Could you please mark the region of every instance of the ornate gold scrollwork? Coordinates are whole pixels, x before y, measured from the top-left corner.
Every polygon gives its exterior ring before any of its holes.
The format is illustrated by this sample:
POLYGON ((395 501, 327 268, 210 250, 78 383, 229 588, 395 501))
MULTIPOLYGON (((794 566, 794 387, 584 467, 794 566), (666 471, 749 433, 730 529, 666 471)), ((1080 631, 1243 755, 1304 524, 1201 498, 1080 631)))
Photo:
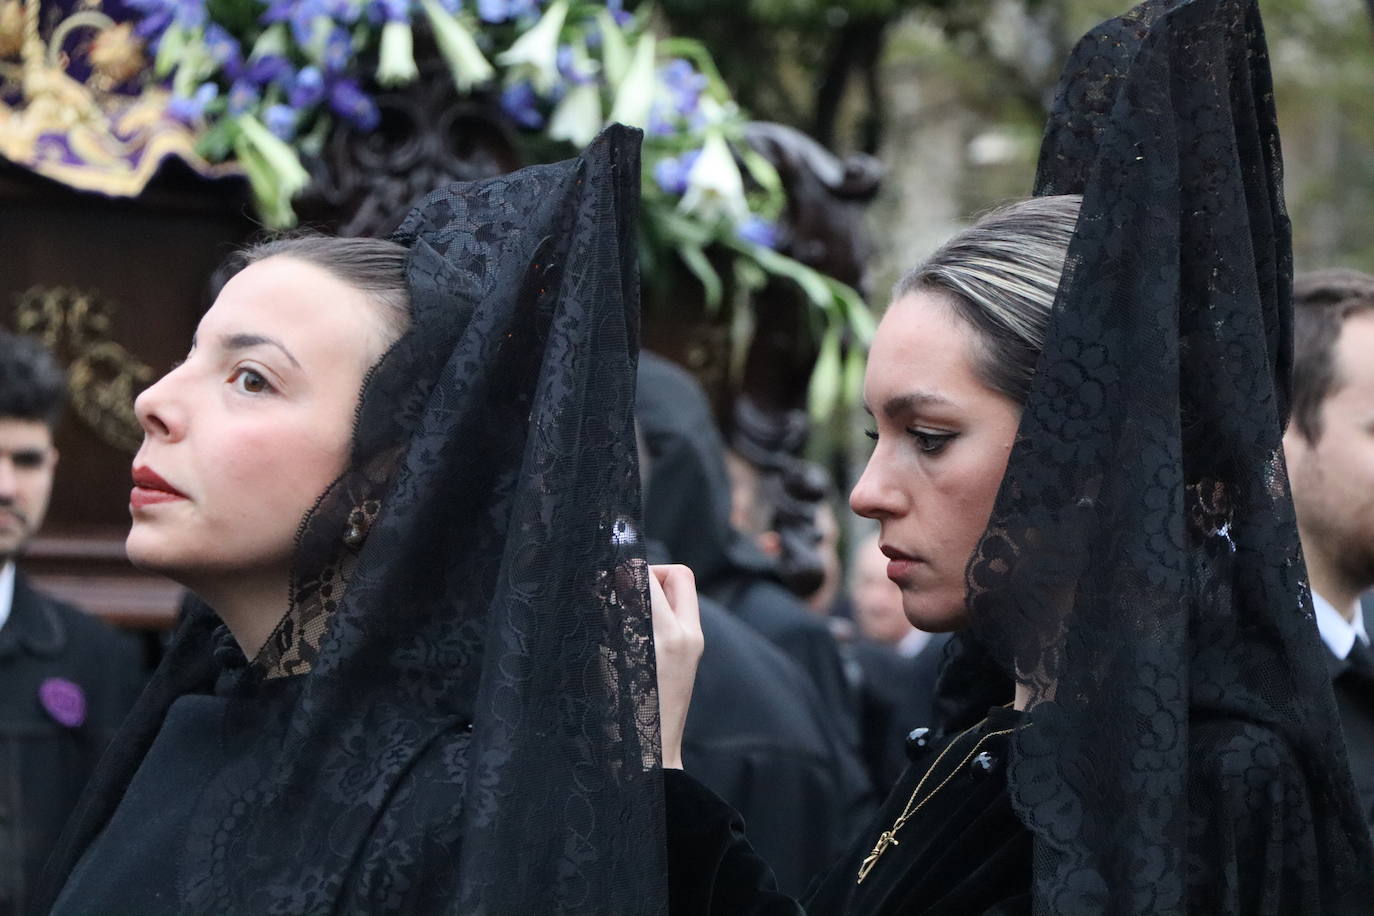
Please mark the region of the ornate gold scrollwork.
POLYGON ((154 376, 153 369, 135 357, 119 343, 110 339, 111 314, 118 306, 98 294, 67 287, 33 287, 17 296, 14 312, 15 328, 21 333, 37 336, 60 358, 67 355, 68 382, 73 412, 112 447, 130 453, 137 452, 143 434, 133 411, 133 399, 154 376))

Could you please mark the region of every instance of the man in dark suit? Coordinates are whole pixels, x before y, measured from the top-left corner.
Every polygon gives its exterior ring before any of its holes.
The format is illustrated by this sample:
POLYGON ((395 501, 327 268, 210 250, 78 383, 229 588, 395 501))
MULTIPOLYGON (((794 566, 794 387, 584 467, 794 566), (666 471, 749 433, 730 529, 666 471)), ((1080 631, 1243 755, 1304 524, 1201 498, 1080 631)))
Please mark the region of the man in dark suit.
POLYGON ((42 524, 49 501, 57 457, 52 435, 62 407, 65 379, 52 358, 36 341, 0 331, 0 916, 25 912, 28 898, 44 862, 100 754, 139 693, 145 675, 138 641, 32 588, 16 567, 16 560, 42 524))
POLYGON ((1291 421, 1284 440, 1292 493, 1321 636, 1329 651, 1329 663, 1352 771, 1368 823, 1374 828, 1374 660, 1361 593, 1374 586, 1374 277, 1351 270, 1324 270, 1295 277, 1295 343, 1291 421))

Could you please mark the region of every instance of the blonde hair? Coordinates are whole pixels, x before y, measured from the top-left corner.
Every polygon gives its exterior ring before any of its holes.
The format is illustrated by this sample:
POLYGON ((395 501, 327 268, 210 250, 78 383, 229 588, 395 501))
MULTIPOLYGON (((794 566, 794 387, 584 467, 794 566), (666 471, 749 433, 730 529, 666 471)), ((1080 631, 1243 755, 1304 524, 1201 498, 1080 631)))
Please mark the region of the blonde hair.
POLYGON ((1079 214, 1081 197, 1074 195, 1036 197, 993 209, 943 245, 924 262, 906 273, 894 288, 893 301, 919 290, 948 293, 957 312, 977 333, 983 347, 975 356, 975 369, 986 384, 1019 404, 1024 404, 1047 331, 1049 318, 1079 214))

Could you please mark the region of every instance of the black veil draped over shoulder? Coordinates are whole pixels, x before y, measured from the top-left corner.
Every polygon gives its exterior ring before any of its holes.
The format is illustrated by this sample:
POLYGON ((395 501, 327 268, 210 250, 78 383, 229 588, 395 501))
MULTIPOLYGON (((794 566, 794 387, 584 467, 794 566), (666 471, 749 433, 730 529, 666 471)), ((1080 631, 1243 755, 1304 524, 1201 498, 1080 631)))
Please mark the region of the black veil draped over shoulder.
POLYGON ((637 131, 613 126, 577 159, 435 191, 409 215, 393 238, 410 248, 407 271, 414 324, 368 375, 358 410, 350 465, 301 525, 289 612, 255 660, 233 660, 208 611, 190 616, 78 811, 49 870, 48 903, 112 816, 175 700, 196 693, 230 697, 221 744, 233 752, 197 802, 180 861, 151 865, 175 873, 180 912, 453 912, 473 915, 666 913, 658 714, 633 421, 639 284, 634 242, 640 176, 637 131))
POLYGON ((1012 803, 1033 835, 1036 914, 1272 914, 1369 912, 1371 851, 1354 803, 1341 735, 1317 636, 1281 450, 1291 363, 1291 252, 1268 62, 1257 4, 1251 0, 1150 0, 1089 33, 1075 49, 1059 87, 1041 154, 1036 194, 1083 194, 1082 210, 1014 451, 986 532, 969 565, 970 610, 976 641, 1031 692, 1028 721, 1014 733, 1009 778, 1012 803))

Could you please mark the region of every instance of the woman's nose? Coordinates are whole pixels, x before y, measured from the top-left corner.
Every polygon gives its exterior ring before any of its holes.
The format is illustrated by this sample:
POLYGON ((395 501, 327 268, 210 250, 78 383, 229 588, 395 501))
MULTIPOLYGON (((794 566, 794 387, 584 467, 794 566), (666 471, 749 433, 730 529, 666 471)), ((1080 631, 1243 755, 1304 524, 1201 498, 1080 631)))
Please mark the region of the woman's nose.
POLYGON ((850 506, 856 514, 867 518, 880 519, 900 514, 904 501, 901 491, 893 485, 881 450, 875 450, 850 495, 850 506))
POLYGON ((151 438, 174 439, 181 435, 185 424, 185 412, 176 401, 176 370, 174 369, 138 395, 134 403, 135 415, 146 436, 151 438))

